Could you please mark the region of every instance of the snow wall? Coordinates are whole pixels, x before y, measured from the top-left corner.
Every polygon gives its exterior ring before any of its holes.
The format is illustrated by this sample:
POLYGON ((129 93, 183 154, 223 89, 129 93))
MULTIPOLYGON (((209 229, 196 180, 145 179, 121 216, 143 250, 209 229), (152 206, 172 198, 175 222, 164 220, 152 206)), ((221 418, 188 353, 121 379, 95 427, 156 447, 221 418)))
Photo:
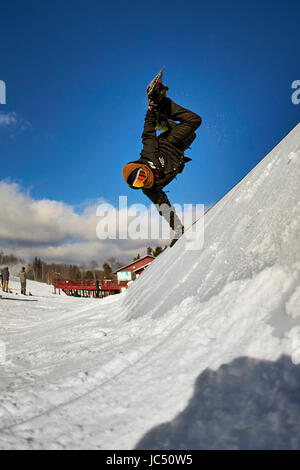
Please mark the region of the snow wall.
POLYGON ((146 271, 129 290, 126 299, 129 320, 150 316, 158 322, 168 318, 173 327, 169 340, 173 347, 165 345, 173 354, 170 363, 177 357, 178 375, 187 367, 199 371, 193 395, 185 409, 172 421, 154 428, 137 444, 139 448, 300 448, 300 291, 300 123, 259 163, 259 164, 204 216, 205 245, 199 250, 188 250, 187 234, 171 249, 166 250, 146 271))

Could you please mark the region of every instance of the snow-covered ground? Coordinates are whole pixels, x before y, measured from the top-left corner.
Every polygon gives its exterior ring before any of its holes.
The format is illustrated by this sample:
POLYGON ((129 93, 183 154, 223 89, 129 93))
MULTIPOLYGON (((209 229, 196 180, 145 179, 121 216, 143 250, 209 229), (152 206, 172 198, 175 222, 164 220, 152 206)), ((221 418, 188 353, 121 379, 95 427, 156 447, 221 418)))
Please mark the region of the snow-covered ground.
POLYGON ((29 281, 32 297, 22 297, 15 293, 19 288, 19 279, 13 278, 10 284, 14 292, 0 299, 0 340, 5 342, 7 355, 0 365, 0 448, 51 449, 77 448, 120 449, 146 448, 167 449, 267 449, 300 449, 300 134, 300 123, 295 129, 205 216, 205 244, 201 250, 187 250, 186 235, 171 249, 166 250, 124 294, 104 299, 85 299, 54 295, 51 287, 29 281))

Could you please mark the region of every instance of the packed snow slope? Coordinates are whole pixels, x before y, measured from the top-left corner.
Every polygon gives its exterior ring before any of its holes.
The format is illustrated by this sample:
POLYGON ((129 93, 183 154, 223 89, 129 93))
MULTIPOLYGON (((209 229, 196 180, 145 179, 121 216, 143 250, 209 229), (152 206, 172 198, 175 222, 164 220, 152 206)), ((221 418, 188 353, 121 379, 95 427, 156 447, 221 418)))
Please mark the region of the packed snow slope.
POLYGON ((70 298, 53 294, 51 287, 29 282, 32 298, 15 295, 20 286, 17 278, 12 279, 13 294, 4 294, 0 302, 0 339, 5 343, 7 355, 0 366, 0 448, 51 449, 134 449, 300 449, 300 123, 282 142, 218 203, 204 216, 205 238, 203 246, 200 238, 192 244, 187 240, 189 232, 172 248, 160 255, 126 293, 102 300, 70 298))

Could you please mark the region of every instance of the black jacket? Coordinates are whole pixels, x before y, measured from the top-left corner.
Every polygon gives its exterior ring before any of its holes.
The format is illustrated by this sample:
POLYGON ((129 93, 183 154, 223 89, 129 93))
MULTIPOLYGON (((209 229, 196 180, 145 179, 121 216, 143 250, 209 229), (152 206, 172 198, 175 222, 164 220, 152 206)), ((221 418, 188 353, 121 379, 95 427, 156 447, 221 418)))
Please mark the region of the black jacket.
POLYGON ((158 138, 156 135, 156 112, 152 111, 148 111, 145 118, 144 130, 142 136, 143 148, 141 154, 141 158, 152 162, 165 176, 169 181, 160 180, 157 186, 163 187, 171 181, 169 179, 171 175, 176 176, 178 169, 182 167, 184 152, 186 148, 182 148, 182 144, 188 139, 201 124, 201 118, 196 114, 176 104, 166 97, 160 107, 160 114, 173 121, 181 121, 177 125, 172 121, 172 130, 162 133, 158 138))
POLYGON ((3 281, 8 281, 10 276, 9 274, 9 270, 7 267, 3 269, 2 272, 2 277, 3 281))
MULTIPOLYGON (((183 171, 185 163, 191 159, 184 156, 184 151, 196 137, 195 130, 201 125, 201 117, 194 113, 178 105, 168 98, 165 98, 160 106, 159 113, 170 120, 171 129, 161 134, 157 138, 156 131, 157 115, 155 111, 148 111, 146 115, 142 137, 143 148, 141 152, 141 158, 133 163, 143 163, 149 166, 152 170, 155 176, 155 182, 152 188, 148 189, 143 189, 144 194, 156 205, 165 204, 171 209, 173 209, 163 189, 168 184, 180 173, 183 171), (180 121, 178 125, 172 121, 180 121)), ((164 216, 168 221, 173 229, 181 223, 178 218, 174 221, 174 213, 170 215, 170 211, 165 213, 159 210, 160 214, 164 216)))

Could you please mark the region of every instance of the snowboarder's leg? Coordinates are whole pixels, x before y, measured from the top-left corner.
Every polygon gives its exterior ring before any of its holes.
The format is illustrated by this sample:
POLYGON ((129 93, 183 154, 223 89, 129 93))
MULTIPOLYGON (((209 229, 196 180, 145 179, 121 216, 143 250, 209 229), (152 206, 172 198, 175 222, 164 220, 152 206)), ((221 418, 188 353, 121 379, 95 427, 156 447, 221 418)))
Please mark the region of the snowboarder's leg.
POLYGON ((173 240, 177 241, 184 232, 184 227, 176 212, 175 208, 171 204, 165 192, 161 189, 148 189, 143 191, 146 196, 150 198, 150 199, 155 205, 159 213, 167 222, 170 226, 174 233, 173 240))
MULTIPOLYGON (((195 139, 197 137, 195 132, 193 130, 186 138, 180 141, 176 144, 176 147, 184 152, 186 150, 190 147, 192 143, 195 139)), ((169 140, 169 137, 172 129, 178 125, 172 121, 169 120, 169 127, 171 127, 171 129, 169 129, 161 134, 158 138, 159 139, 165 139, 169 140)))
POLYGON ((159 107, 157 114, 157 119, 158 123, 157 128, 160 130, 167 130, 158 137, 160 139, 166 139, 173 145, 183 151, 190 147, 196 136, 195 130, 201 125, 201 117, 194 113, 178 105, 168 98, 165 98, 159 107), (181 121, 178 125, 175 121, 181 121))

